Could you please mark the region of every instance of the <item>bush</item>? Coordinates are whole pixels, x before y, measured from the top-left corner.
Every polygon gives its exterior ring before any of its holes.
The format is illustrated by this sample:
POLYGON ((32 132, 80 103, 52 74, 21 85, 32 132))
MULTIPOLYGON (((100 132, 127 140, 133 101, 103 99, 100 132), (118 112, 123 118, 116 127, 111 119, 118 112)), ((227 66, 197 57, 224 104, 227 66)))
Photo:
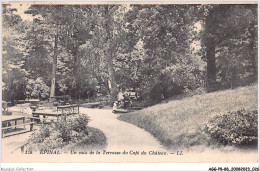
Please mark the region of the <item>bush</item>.
POLYGON ((225 114, 216 116, 210 119, 207 123, 205 127, 206 132, 213 138, 226 145, 242 146, 248 145, 246 146, 253 145, 257 145, 257 141, 258 133, 257 135, 258 127, 258 115, 257 110, 253 111, 247 111, 243 109, 233 112, 229 112, 225 114))
POLYGON ((66 142, 70 141, 71 135, 70 136, 72 128, 73 127, 71 127, 69 122, 63 121, 58 121, 56 124, 55 128, 58 132, 60 135, 60 136, 64 142, 66 142))
POLYGON ((63 140, 57 135, 60 135, 58 131, 53 130, 53 125, 51 124, 48 124, 41 126, 41 128, 36 132, 30 135, 30 137, 28 141, 29 145, 27 149, 30 150, 49 150, 58 148, 63 146, 63 140))
POLYGON ((10 101, 12 102, 15 100, 24 100, 26 97, 25 91, 26 89, 26 84, 25 79, 26 81, 25 72, 24 70, 12 69, 11 69, 2 73, 2 99, 6 101, 10 101))
POLYGON ((171 97, 176 95, 180 95, 184 90, 184 86, 178 85, 180 84, 175 83, 172 77, 166 74, 162 74, 157 78, 155 80, 150 87, 144 89, 144 94, 142 94, 142 97, 146 97, 154 101, 160 101, 164 99, 167 99, 171 97))
POLYGON ((87 131, 87 125, 89 121, 89 118, 83 115, 80 115, 78 119, 77 117, 76 119, 72 121, 72 129, 77 132, 79 133, 83 131, 87 131))
POLYGON ((68 144, 71 142, 75 143, 76 142, 82 139, 83 137, 88 136, 88 130, 87 125, 89 121, 89 118, 84 115, 79 115, 79 118, 69 119, 66 121, 62 120, 48 124, 42 125, 40 129, 36 132, 31 135, 28 141, 29 144, 28 149, 33 151, 34 150, 49 150, 63 147, 63 146, 68 144))
POLYGON ((27 94, 31 95, 30 96, 30 97, 37 98, 45 99, 48 98, 50 89, 43 80, 43 78, 39 77, 35 80, 33 79, 29 79, 27 85, 26 84, 27 94))

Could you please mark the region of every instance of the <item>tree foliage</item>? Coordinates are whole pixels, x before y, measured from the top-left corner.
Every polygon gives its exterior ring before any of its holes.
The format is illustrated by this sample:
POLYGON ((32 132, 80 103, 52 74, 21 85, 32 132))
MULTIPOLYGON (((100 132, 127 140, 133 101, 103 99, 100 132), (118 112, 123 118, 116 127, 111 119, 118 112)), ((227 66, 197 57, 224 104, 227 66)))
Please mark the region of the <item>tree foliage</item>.
POLYGON ((204 8, 204 31, 202 35, 202 43, 204 46, 205 52, 205 56, 207 60, 207 75, 208 89, 209 91, 218 89, 220 87, 228 88, 238 86, 240 82, 249 76, 254 77, 251 81, 256 79, 257 60, 256 62, 257 47, 256 49, 257 41, 256 33, 257 27, 256 5, 211 5, 204 8))
POLYGON ((3 4, 3 81, 4 85, 3 99, 10 100, 24 98, 29 91, 32 96, 47 98, 47 94, 54 95, 71 95, 74 99, 94 97, 100 95, 110 95, 111 102, 115 101, 118 91, 133 90, 140 93, 146 99, 157 101, 200 88, 206 87, 208 91, 231 88, 255 82, 257 77, 257 5, 228 5, 224 4, 196 5, 177 5, 173 4, 165 5, 31 5, 26 13, 31 15, 34 19, 33 21, 24 21, 9 4, 3 4), (39 88, 36 83, 41 83, 43 88, 39 88))
POLYGON ((24 41, 25 31, 27 30, 26 23, 22 22, 21 16, 13 13, 17 10, 12 8, 8 4, 3 4, 3 18, 2 51, 2 68, 3 66, 2 75, 2 79, 3 99, 8 101, 12 101, 16 99, 21 99, 25 98, 26 77, 28 76, 28 72, 24 69, 25 61, 25 56, 27 55, 25 50, 26 46, 26 41, 24 41))

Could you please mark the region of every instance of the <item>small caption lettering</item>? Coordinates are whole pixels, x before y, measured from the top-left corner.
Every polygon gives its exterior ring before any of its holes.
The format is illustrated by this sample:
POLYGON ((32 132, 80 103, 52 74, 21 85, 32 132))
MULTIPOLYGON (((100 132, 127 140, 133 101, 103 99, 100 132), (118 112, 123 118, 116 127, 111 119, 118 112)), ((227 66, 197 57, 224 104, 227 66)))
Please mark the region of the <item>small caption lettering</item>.
POLYGON ((26 168, 22 167, 12 168, 8 167, 10 168, 1 168, 1 170, 0 171, 5 172, 18 171, 34 171, 34 168, 30 168, 28 167, 26 168))
POLYGON ((208 171, 259 171, 259 167, 255 167, 249 168, 251 167, 210 167, 208 171))
POLYGON ((33 152, 29 150, 25 150, 24 154, 29 154, 27 155, 34 154, 48 154, 57 155, 64 154, 83 155, 132 155, 130 156, 143 155, 159 156, 172 155, 180 156, 184 155, 184 152, 182 151, 170 152, 154 150, 147 151, 131 150, 118 151, 102 150, 91 150, 89 151, 71 150, 67 152, 61 152, 63 151, 52 149, 54 150, 41 150, 38 152, 33 152))

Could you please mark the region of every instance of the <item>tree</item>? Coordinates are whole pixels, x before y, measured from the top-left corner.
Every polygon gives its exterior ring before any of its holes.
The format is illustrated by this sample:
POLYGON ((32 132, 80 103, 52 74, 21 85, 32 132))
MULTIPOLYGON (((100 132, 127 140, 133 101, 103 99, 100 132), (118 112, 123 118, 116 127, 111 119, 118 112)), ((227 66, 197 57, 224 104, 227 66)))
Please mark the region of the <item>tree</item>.
POLYGON ((41 23, 38 22, 40 21, 33 21, 35 22, 31 23, 26 34, 24 38, 24 41, 26 41, 26 50, 25 48, 26 55, 24 56, 25 60, 25 69, 30 72, 30 79, 34 79, 34 80, 39 77, 42 77, 46 83, 50 82, 51 78, 51 69, 52 59, 51 55, 52 49, 53 49, 51 44, 46 37, 45 30, 41 23))
MULTIPOLYGON (((156 92, 154 90, 159 90, 158 95, 152 96, 154 100, 155 97, 162 99, 184 92, 185 88, 190 89, 195 89, 199 86, 197 80, 200 74, 198 64, 200 63, 191 53, 191 40, 190 36, 192 33, 192 24, 188 19, 189 5, 133 5, 128 15, 128 26, 131 30, 136 32, 139 38, 131 39, 143 42, 142 47, 144 50, 139 52, 144 54, 138 63, 141 64, 139 77, 141 82, 142 92, 150 95, 156 92), (157 89, 157 86, 166 86, 162 89, 157 89)), ((136 57, 132 57, 133 60, 136 57)))
MULTIPOLYGON (((217 82, 216 78, 219 72, 222 73, 222 77, 226 78, 224 77, 230 73, 231 73, 231 87, 233 87, 234 83, 237 82, 237 70, 239 69, 239 65, 244 62, 246 56, 247 57, 250 50, 249 45, 248 47, 243 43, 249 38, 248 34, 255 35, 256 21, 255 11, 250 10, 246 5, 226 5, 210 5, 203 9, 203 13, 205 17, 204 22, 204 29, 202 37, 202 43, 205 48, 205 54, 207 61, 207 87, 208 91, 213 91, 220 88, 217 82), (216 62, 219 62, 218 66, 222 67, 222 65, 227 67, 224 69, 218 69, 216 62), (229 72, 223 76, 223 73, 225 70, 229 72), (222 59, 228 57, 229 59, 226 60, 222 59), (218 52, 218 59, 216 56, 218 52), (251 28, 249 33, 249 27, 251 28), (225 69, 229 68, 228 70, 225 69)), ((253 47, 253 54, 249 55, 254 59, 256 54, 254 41, 256 37, 251 37, 251 40, 249 40, 251 49, 251 51, 253 47)), ((252 64, 254 65, 255 60, 252 64)))
POLYGON ((29 73, 24 69, 26 52, 25 49, 26 41, 24 41, 25 33, 27 29, 27 24, 21 20, 20 16, 14 13, 17 9, 11 8, 9 4, 2 4, 3 13, 3 17, 2 48, 2 76, 3 82, 2 81, 3 90, 3 100, 10 101, 17 99, 25 99, 26 95, 25 96, 26 77, 29 73))
POLYGON ((53 44, 53 52, 51 86, 50 97, 53 97, 55 94, 56 87, 55 87, 57 75, 57 64, 59 59, 60 50, 67 51, 67 54, 73 56, 73 79, 74 77, 73 84, 72 83, 74 90, 73 96, 78 97, 80 92, 77 90, 80 90, 79 84, 80 80, 79 76, 80 74, 78 71, 80 67, 79 64, 79 57, 77 54, 79 50, 79 46, 84 43, 85 39, 89 36, 87 29, 82 21, 82 14, 80 9, 78 6, 64 5, 32 5, 26 13, 32 14, 34 16, 40 15, 38 24, 41 24, 41 26, 45 26, 45 32, 44 34, 48 37, 53 39, 48 39, 49 43, 53 44))
POLYGON ((121 46, 123 41, 125 32, 123 28, 124 28, 125 24, 123 16, 127 7, 120 5, 98 5, 96 6, 85 6, 84 9, 86 12, 86 19, 91 26, 91 30, 92 36, 91 40, 90 45, 86 45, 95 48, 89 51, 92 57, 100 59, 99 64, 103 64, 102 68, 105 63, 105 68, 99 70, 99 72, 104 73, 107 71, 107 73, 101 77, 100 82, 111 83, 106 85, 109 87, 110 96, 110 100, 111 104, 116 100, 117 96, 117 87, 115 69, 114 65, 115 61, 115 57, 121 46))
MULTIPOLYGON (((35 80, 39 77, 44 84, 50 88, 50 96, 68 94, 77 99, 93 96, 98 92, 97 87, 103 86, 102 91, 103 96, 109 94, 111 103, 115 101, 119 89, 133 89, 142 93, 149 99, 165 99, 203 86, 203 80, 207 80, 207 91, 213 91, 217 89, 235 87, 239 85, 245 85, 256 80, 257 70, 257 26, 256 5, 228 5, 222 4, 214 5, 180 5, 171 4, 167 5, 32 5, 26 13, 34 15, 34 22, 21 21, 21 18, 13 13, 14 9, 3 7, 4 28, 11 31, 3 34, 3 57, 4 71, 9 75, 13 74, 13 80, 21 80, 24 76, 27 82, 15 82, 19 85, 26 85, 28 80, 35 80), (194 53, 193 49, 199 47, 202 49, 194 53), (200 25, 201 29, 194 29, 196 25, 200 25), (194 42, 198 42, 198 46, 193 46, 194 42)), ((8 76, 4 80, 7 90, 12 81, 8 81, 8 76)), ((24 92, 25 88, 16 87, 24 92)))
POLYGON ((57 65, 58 47, 58 33, 60 28, 59 27, 59 13, 58 13, 60 6, 39 5, 32 5, 26 13, 28 14, 32 14, 34 16, 39 16, 38 18, 34 19, 34 21, 36 25, 40 25, 40 27, 43 27, 42 31, 42 35, 43 39, 47 34, 47 41, 50 45, 52 43, 48 41, 52 41, 54 44, 53 51, 52 70, 51 77, 51 82, 50 97, 54 97, 55 95, 56 74, 57 65), (51 40, 51 38, 54 38, 54 40, 51 40))

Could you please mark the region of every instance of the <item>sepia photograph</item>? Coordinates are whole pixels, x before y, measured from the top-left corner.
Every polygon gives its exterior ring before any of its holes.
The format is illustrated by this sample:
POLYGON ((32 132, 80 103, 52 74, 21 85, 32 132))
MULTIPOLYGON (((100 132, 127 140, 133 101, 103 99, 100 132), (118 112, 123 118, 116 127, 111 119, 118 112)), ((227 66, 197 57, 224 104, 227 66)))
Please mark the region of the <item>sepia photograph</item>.
MULTIPOLYGON (((222 3, 182 2, 74 2, 7 1, 1 3, 1 80, 1 105, 2 109, 1 120, 1 162, 105 162, 109 163, 128 162, 176 162, 254 163, 258 161, 258 2, 222 3)), ((259 171, 256 167, 250 171, 259 171)), ((207 170, 214 171, 214 164, 213 168, 207 170)))

